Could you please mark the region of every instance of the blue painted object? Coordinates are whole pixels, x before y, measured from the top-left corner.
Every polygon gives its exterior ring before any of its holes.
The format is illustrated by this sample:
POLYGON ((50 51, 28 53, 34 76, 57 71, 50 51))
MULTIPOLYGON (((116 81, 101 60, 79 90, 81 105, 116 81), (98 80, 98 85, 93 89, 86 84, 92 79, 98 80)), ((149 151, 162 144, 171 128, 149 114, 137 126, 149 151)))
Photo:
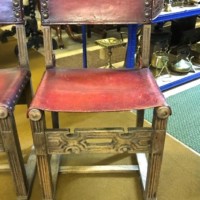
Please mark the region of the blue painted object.
POLYGON ((167 90, 183 84, 196 79, 200 78, 200 72, 198 72, 196 73, 191 75, 180 79, 164 85, 160 87, 161 92, 162 91, 166 91, 167 90))
POLYGON ((162 13, 157 17, 153 20, 153 23, 157 23, 169 21, 182 18, 186 18, 187 17, 200 15, 200 6, 195 6, 193 7, 184 7, 177 10, 179 11, 173 12, 164 12, 162 13))
POLYGON ((138 25, 134 25, 136 24, 132 25, 128 25, 128 40, 127 49, 126 58, 125 58, 126 60, 125 64, 126 68, 134 68, 135 62, 135 55, 137 43, 137 33, 138 25))
POLYGON ((82 25, 82 43, 83 57, 83 68, 87 68, 87 40, 86 29, 86 25, 82 25))

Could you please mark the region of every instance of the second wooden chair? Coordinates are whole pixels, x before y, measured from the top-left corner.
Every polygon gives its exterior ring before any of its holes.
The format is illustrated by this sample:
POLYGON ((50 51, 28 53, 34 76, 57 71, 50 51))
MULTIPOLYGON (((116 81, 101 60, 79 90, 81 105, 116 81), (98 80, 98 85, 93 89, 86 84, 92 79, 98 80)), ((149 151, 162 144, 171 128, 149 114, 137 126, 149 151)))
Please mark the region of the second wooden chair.
POLYGON ((166 129, 168 116, 172 113, 148 68, 134 69, 68 69, 65 67, 56 67, 52 48, 51 29, 51 25, 74 24, 127 24, 150 23, 151 19, 160 13, 164 1, 143 0, 128 0, 122 1, 100 0, 75 0, 71 1, 59 0, 41 0, 41 12, 44 37, 44 41, 46 65, 46 70, 44 74, 28 112, 32 128, 37 157, 38 171, 44 200, 55 200, 55 192, 57 177, 60 167, 60 155, 65 154, 100 153, 129 154, 131 155, 136 154, 139 167, 131 166, 126 167, 122 166, 112 166, 74 167, 68 166, 64 169, 69 172, 87 172, 91 170, 94 172, 108 172, 108 173, 126 170, 139 170, 143 187, 144 200, 155 200, 157 197, 157 191, 163 153, 166 129), (116 116, 121 111, 126 111, 128 110, 136 110, 138 115, 136 127, 130 127, 126 132, 123 127, 119 128, 100 128, 96 127, 88 129, 76 129, 72 132, 65 128, 59 127, 59 118, 58 113, 81 112, 85 113, 90 112, 116 112, 116 116), (152 127, 148 128, 143 127, 144 117, 144 109, 153 108, 154 112, 152 122, 152 127), (46 125, 45 113, 52 112, 53 128, 46 125))

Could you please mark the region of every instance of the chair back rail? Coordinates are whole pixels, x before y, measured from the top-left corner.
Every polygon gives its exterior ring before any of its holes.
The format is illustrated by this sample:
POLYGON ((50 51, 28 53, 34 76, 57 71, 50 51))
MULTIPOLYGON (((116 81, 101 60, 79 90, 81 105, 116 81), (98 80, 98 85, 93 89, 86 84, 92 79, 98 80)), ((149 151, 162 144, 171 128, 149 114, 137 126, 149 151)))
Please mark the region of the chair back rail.
POLYGON ((1 25, 8 24, 19 24, 23 23, 23 19, 22 4, 22 0, 0 0, 0 23, 1 25))
POLYGON ((163 7, 163 0, 115 0, 114 2, 111 0, 72 0, 40 0, 41 15, 43 28, 44 38, 45 59, 46 67, 52 67, 54 64, 53 50, 52 46, 50 29, 50 25, 67 24, 137 24, 142 23, 140 24, 150 23, 152 19, 156 17, 161 11, 163 7))
POLYGON ((163 0, 114 0, 116 1, 110 0, 72 0, 40 0, 41 4, 41 9, 42 23, 43 25, 56 24, 129 24, 148 23, 160 13, 162 9, 163 5, 163 0))

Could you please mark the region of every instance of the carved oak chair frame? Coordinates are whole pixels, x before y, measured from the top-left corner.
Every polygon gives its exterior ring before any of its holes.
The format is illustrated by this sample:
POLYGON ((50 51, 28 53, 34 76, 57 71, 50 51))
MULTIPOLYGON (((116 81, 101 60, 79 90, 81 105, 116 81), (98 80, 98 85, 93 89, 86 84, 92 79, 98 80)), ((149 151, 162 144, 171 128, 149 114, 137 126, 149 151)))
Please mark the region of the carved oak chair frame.
POLYGON ((16 190, 17 199, 29 199, 30 195, 31 187, 35 172, 36 166, 36 157, 32 151, 25 167, 24 163, 21 149, 17 131, 17 126, 15 122, 14 111, 15 105, 19 104, 23 104, 30 105, 32 98, 32 87, 30 77, 29 63, 28 56, 26 40, 25 29, 23 17, 23 6, 21 0, 2 0, 0 8, 0 24, 5 25, 15 25, 16 29, 17 39, 18 43, 18 53, 19 63, 16 67, 10 68, 4 68, 0 69, 0 81, 1 79, 0 88, 0 152, 4 152, 7 154, 9 165, 0 165, 2 171, 10 169, 13 177, 16 190))
MULTIPOLYGON (((98 166, 90 168, 91 170, 105 172, 129 170, 139 170, 143 187, 144 200, 155 200, 157 197, 157 190, 163 153, 167 121, 171 111, 157 85, 151 73, 148 68, 136 69, 68 69, 55 66, 55 62, 52 48, 51 31, 51 25, 73 24, 149 24, 154 17, 158 15, 162 8, 163 1, 159 0, 130 0, 118 1, 114 4, 109 0, 75 0, 71 1, 59 0, 41 0, 41 11, 44 39, 46 70, 29 109, 28 114, 30 118, 37 158, 37 164, 42 193, 45 200, 55 199, 56 184, 58 172, 63 170, 69 172, 86 172, 88 168, 69 166, 61 169, 59 165, 60 155, 64 154, 97 153, 114 153, 119 154, 123 153, 136 154, 138 161, 138 166, 129 166, 126 168, 118 166, 98 166), (125 110, 137 110, 137 122, 135 128, 129 128, 126 133, 123 128, 107 128, 99 129, 95 127, 91 129, 75 129, 73 134, 67 129, 59 128, 59 118, 58 113, 67 112, 104 112, 115 111, 116 113, 125 110), (152 126, 148 128, 143 127, 144 117, 144 110, 148 108, 154 108, 152 126), (53 128, 47 127, 45 116, 46 112, 52 112, 52 120, 53 128), (112 142, 108 142, 102 143, 93 141, 99 139, 108 139, 112 142)), ((148 41, 146 41, 145 45, 148 46, 148 41)))

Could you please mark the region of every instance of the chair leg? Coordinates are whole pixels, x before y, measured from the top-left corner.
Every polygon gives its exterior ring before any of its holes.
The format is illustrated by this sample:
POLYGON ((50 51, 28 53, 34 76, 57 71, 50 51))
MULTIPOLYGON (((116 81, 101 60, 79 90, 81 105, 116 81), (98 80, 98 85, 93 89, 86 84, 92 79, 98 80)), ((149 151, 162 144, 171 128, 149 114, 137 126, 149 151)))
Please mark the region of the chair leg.
POLYGON ((54 27, 56 30, 56 32, 58 39, 59 48, 62 49, 64 48, 64 44, 62 36, 62 29, 60 25, 58 25, 54 27))
POLYGON ((39 110, 33 109, 33 110, 29 112, 29 117, 31 120, 31 126, 33 134, 33 138, 34 144, 36 148, 37 162, 37 166, 40 184, 42 189, 43 196, 43 200, 54 200, 54 189, 53 185, 51 168, 50 157, 48 154, 45 139, 45 126, 46 128, 44 112, 40 112, 39 110))
POLYGON ((51 112, 52 124, 53 128, 59 128, 59 117, 58 112, 51 112))
POLYGON ((143 127, 144 121, 144 110, 137 110, 137 119, 136 126, 139 127, 143 127))
POLYGON ((32 100, 33 95, 32 86, 31 82, 29 81, 26 85, 23 91, 23 92, 20 97, 17 104, 20 105, 20 104, 29 106, 32 100))
POLYGON ((33 95, 33 90, 31 81, 29 81, 26 86, 25 93, 26 91, 26 103, 28 107, 29 107, 32 101, 33 95))
POLYGON ((37 166, 38 172, 40 183, 42 190, 43 196, 43 200, 53 200, 55 199, 54 196, 53 186, 51 170, 50 163, 50 159, 49 155, 37 155, 37 166))
POLYGON ((154 113, 152 126, 154 131, 152 146, 152 150, 149 155, 148 166, 148 171, 147 176, 146 185, 144 193, 144 199, 147 200, 156 200, 157 198, 157 191, 160 173, 163 154, 164 146, 166 131, 167 121, 168 117, 170 114, 170 109, 167 107, 162 107, 154 109, 154 113))
POLYGON ((29 198, 29 193, 28 188, 29 190, 29 184, 27 179, 26 172, 24 164, 19 141, 17 134, 16 126, 14 118, 12 113, 9 113, 7 117, 2 119, 0 119, 0 131, 2 138, 4 149, 7 154, 10 166, 16 189, 16 194, 17 192, 18 199, 24 200, 29 198))

